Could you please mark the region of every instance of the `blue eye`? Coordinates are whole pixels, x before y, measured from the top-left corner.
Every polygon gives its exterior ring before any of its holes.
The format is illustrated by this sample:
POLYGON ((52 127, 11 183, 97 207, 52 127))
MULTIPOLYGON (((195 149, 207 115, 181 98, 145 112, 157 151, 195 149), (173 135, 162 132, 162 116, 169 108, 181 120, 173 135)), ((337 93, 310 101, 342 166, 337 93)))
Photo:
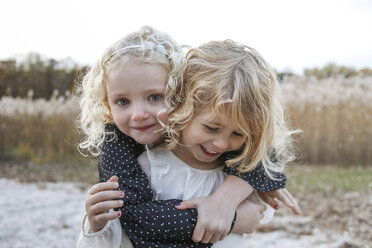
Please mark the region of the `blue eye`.
POLYGON ((130 103, 128 99, 121 99, 116 102, 120 105, 126 105, 130 103))
POLYGON ((153 102, 158 101, 159 101, 164 97, 162 95, 156 94, 155 95, 151 95, 149 98, 149 101, 155 101, 153 102))

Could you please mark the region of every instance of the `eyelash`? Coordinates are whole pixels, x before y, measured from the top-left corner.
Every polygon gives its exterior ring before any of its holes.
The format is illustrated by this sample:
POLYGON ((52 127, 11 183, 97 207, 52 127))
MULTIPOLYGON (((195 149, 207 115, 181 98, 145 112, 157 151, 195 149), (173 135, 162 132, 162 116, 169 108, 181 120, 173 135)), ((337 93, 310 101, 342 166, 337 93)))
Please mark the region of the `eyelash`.
MULTIPOLYGON (((160 94, 153 94, 155 95, 150 95, 148 99, 150 100, 148 101, 157 102, 159 101, 162 100, 163 96, 160 94), (154 99, 151 99, 155 97, 157 97, 160 99, 152 100, 154 99)), ((129 104, 131 102, 127 99, 120 99, 116 101, 116 103, 122 106, 129 104), (125 103, 121 103, 123 102, 125 101, 125 103)))
MULTIPOLYGON (((208 131, 212 131, 210 132, 216 131, 219 129, 217 128, 213 128, 207 125, 204 125, 208 131)), ((244 135, 242 134, 237 132, 234 132, 232 133, 236 136, 241 137, 244 135)))
POLYGON ((116 103, 122 106, 129 104, 131 102, 127 99, 119 99, 119 101, 118 99, 116 103), (123 104, 120 102, 124 101, 127 102, 123 104))
POLYGON ((204 125, 207 130, 212 131, 216 131, 219 129, 217 128, 213 128, 209 126, 205 125, 204 125))
POLYGON ((233 134, 239 137, 242 137, 244 135, 242 134, 237 132, 233 132, 233 134))
POLYGON ((160 94, 153 94, 155 95, 150 95, 149 98, 150 101, 155 101, 153 102, 158 101, 162 100, 163 96, 160 94), (159 97, 159 99, 157 100, 152 100, 150 99, 154 97, 159 97))

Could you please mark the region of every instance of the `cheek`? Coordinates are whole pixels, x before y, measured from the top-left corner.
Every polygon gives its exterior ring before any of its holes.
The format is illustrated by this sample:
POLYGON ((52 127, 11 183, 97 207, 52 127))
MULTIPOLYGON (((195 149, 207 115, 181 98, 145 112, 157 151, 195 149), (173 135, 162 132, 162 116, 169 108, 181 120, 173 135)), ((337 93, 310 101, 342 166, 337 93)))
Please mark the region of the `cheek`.
POLYGON ((111 114, 112 112, 112 117, 116 125, 122 125, 127 123, 128 119, 129 118, 127 113, 124 111, 119 111, 116 109, 112 109, 111 114))
POLYGON ((240 139, 242 140, 237 140, 233 142, 232 149, 232 150, 236 150, 240 148, 244 145, 244 139, 240 139))
POLYGON ((206 142, 206 140, 208 140, 205 135, 197 130, 193 130, 189 129, 188 132, 184 132, 182 136, 184 140, 185 144, 192 145, 206 142))
POLYGON ((160 122, 164 124, 166 124, 168 117, 168 113, 165 111, 161 111, 157 113, 160 113, 156 115, 158 116, 157 117, 160 122))

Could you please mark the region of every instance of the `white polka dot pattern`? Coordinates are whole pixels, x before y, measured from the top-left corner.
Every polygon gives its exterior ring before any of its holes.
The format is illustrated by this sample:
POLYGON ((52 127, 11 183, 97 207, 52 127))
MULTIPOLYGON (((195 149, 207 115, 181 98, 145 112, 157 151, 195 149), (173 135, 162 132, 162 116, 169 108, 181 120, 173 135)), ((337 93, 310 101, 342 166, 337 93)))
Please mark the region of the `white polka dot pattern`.
MULTIPOLYGON (((124 205, 121 209, 122 213, 120 220, 123 228, 135 247, 157 247, 161 248, 180 247, 211 247, 211 244, 194 243, 191 238, 197 219, 197 213, 196 209, 192 209, 181 211, 175 209, 174 206, 182 200, 174 200, 152 201, 153 194, 148 182, 148 178, 141 168, 137 161, 137 157, 144 151, 144 147, 122 133, 116 126, 110 125, 106 125, 106 132, 114 132, 117 136, 116 140, 105 142, 102 148, 102 152, 99 161, 99 172, 101 181, 108 181, 111 176, 116 175, 119 177, 119 189, 125 191, 124 205)), ((255 170, 245 173, 240 173, 234 168, 225 167, 224 170, 227 174, 235 175, 245 180, 253 186, 257 190, 262 192, 285 187, 286 177, 282 174, 276 174, 281 181, 272 180, 265 174, 262 166, 258 165, 255 170)), ((225 156, 237 156, 233 152, 225 156)))
POLYGON ((152 201, 152 191, 149 186, 147 176, 142 170, 137 161, 137 157, 144 151, 144 147, 129 137, 121 133, 119 129, 112 125, 106 125, 106 132, 114 132, 118 138, 112 141, 104 143, 99 161, 100 181, 107 181, 111 176, 116 175, 119 177, 119 189, 125 191, 124 205, 121 209, 122 215, 120 219, 121 225, 135 247, 157 247, 161 248, 178 247, 211 247, 211 244, 194 243, 191 239, 193 231, 195 227, 197 218, 197 213, 196 209, 180 211, 173 207, 182 200, 152 201))

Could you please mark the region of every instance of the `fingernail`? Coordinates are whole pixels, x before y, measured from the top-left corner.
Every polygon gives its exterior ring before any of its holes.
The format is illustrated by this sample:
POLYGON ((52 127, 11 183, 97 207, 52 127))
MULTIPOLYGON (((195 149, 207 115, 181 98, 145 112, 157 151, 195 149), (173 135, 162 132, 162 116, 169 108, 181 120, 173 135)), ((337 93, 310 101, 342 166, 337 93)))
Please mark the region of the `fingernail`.
POLYGON ((121 207, 123 205, 123 201, 121 200, 119 200, 118 203, 121 207))
POLYGON ((178 203, 174 206, 180 206, 181 204, 182 203, 178 203))
POLYGON ((278 210, 279 209, 279 205, 277 203, 274 207, 275 210, 278 210))
POLYGON ((115 188, 119 187, 119 184, 116 182, 114 182, 114 186, 115 188))
POLYGON ((121 217, 119 216, 121 216, 121 212, 117 212, 117 216, 121 217))
POLYGON ((124 192, 122 190, 120 193, 121 198, 122 197, 124 196, 124 192))

